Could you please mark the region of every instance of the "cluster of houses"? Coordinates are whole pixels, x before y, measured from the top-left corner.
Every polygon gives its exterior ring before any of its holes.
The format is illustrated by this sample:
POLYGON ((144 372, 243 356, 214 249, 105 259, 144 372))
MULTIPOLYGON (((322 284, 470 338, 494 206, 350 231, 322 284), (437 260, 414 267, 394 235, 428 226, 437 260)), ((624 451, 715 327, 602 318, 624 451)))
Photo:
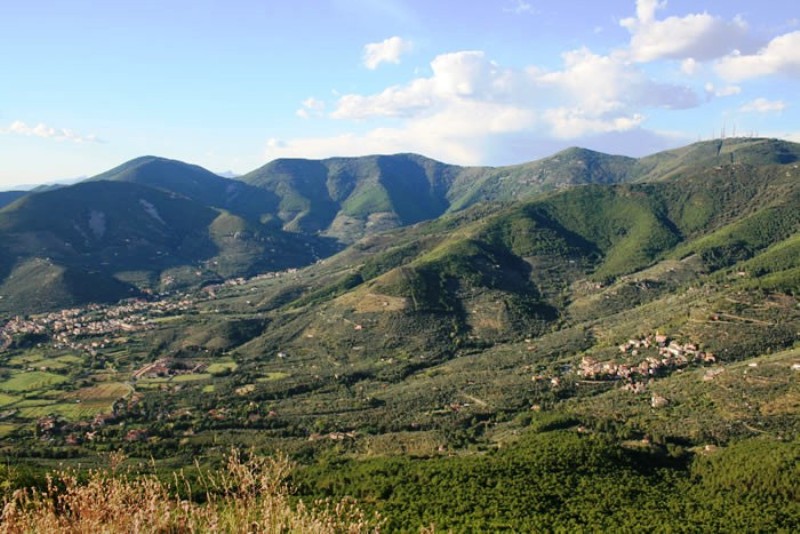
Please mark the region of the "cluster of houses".
POLYGON ((88 342, 84 338, 106 336, 140 331, 151 327, 153 317, 188 311, 193 305, 193 301, 186 297, 178 299, 148 300, 135 299, 112 306, 93 304, 83 307, 66 309, 45 314, 28 317, 14 317, 0 327, 0 352, 8 348, 16 335, 31 334, 48 336, 55 349, 67 348, 93 354, 113 341, 108 338, 88 342))
POLYGON ((194 363, 187 365, 169 358, 161 358, 137 370, 132 375, 134 379, 168 377, 185 374, 201 373, 207 368, 207 364, 203 363, 194 363))
MULTIPOLYGON (((140 402, 142 398, 141 393, 134 393, 126 398, 119 398, 114 404, 111 413, 98 413, 91 419, 71 422, 58 415, 50 415, 39 418, 36 422, 36 434, 43 440, 49 440, 62 435, 66 445, 77 445, 84 442, 98 440, 98 433, 101 429, 118 421, 121 409, 129 409, 140 402)), ((140 438, 131 439, 130 431, 125 439, 129 441, 135 441, 140 438)))
POLYGON ((594 380, 629 380, 632 391, 642 387, 640 383, 634 385, 633 380, 637 377, 647 378, 667 373, 675 369, 682 368, 694 362, 713 363, 717 360, 712 353, 702 351, 693 343, 682 344, 669 338, 665 335, 657 334, 629 340, 618 347, 620 352, 628 361, 621 363, 610 361, 599 362, 590 356, 585 356, 582 360, 577 373, 584 378, 594 380), (639 359, 638 363, 630 363, 630 359, 639 359))
POLYGON ((281 277, 298 273, 298 268, 290 268, 284 271, 275 271, 262 273, 249 278, 243 277, 230 278, 219 284, 211 284, 203 287, 203 291, 211 298, 216 298, 216 293, 220 288, 229 287, 242 286, 255 281, 274 279, 282 278, 281 277))

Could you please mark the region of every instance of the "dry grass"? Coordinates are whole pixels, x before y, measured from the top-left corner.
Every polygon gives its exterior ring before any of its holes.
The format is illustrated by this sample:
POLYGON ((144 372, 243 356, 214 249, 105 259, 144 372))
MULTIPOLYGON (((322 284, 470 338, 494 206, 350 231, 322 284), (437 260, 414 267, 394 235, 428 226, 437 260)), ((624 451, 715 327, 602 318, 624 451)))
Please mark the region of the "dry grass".
MULTIPOLYGON (((378 518, 368 518, 351 502, 319 502, 309 507, 301 503, 291 505, 285 480, 293 465, 284 457, 272 458, 253 456, 246 460, 235 450, 230 456, 226 468, 221 474, 205 473, 203 483, 207 491, 207 503, 201 504, 176 498, 168 485, 151 476, 134 476, 116 473, 120 458, 112 458, 110 469, 91 472, 84 483, 72 472, 61 472, 48 479, 48 488, 44 491, 30 489, 18 490, 5 499, 0 520, 0 533, 193 533, 197 532, 248 533, 302 532, 325 533, 355 533, 380 531, 378 518)), ((186 483, 176 477, 175 485, 186 483)))

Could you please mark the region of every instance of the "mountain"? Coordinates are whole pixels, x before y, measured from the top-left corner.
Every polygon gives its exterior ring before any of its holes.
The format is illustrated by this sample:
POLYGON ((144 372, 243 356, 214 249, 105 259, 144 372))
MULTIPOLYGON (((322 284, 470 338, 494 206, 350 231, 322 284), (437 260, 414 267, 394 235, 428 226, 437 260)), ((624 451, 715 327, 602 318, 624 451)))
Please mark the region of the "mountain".
MULTIPOLYGON (((6 314, 53 293, 66 303, 95 297, 75 291, 135 292, 132 275, 118 271, 133 261, 156 277, 201 272, 202 288, 186 283, 178 293, 121 305, 87 306, 55 314, 11 318, 0 326, 0 448, 20 466, 95 465, 114 449, 172 481, 176 469, 186 467, 186 499, 208 497, 208 485, 192 477, 204 463, 217 468, 225 451, 240 449, 287 454, 300 465, 290 476, 296 497, 305 502, 350 496, 384 518, 387 530, 448 529, 459 531, 626 530, 797 531, 800 521, 797 478, 800 438, 800 169, 797 145, 763 139, 706 142, 632 161, 576 150, 526 166, 545 169, 546 190, 525 187, 505 169, 442 168, 405 155, 419 186, 429 184, 417 212, 395 208, 405 196, 385 185, 394 157, 339 183, 383 192, 384 208, 406 224, 432 209, 434 199, 449 201, 442 216, 367 235, 302 269, 227 281, 211 270, 208 258, 222 258, 227 243, 214 241, 214 228, 254 222, 171 191, 135 183, 99 181, 23 198, 0 211, 0 266, 3 300, 16 299, 6 314), (472 199, 456 191, 467 173, 491 178, 477 184, 486 193, 472 199)), ((326 161, 291 161, 281 179, 264 185, 280 199, 274 230, 290 238, 280 246, 296 246, 334 219, 351 194, 331 195, 326 161)), ((8 470, 11 488, 23 472, 8 470)), ((343 161, 362 170, 363 158, 343 161)))
POLYGON ((611 156, 575 147, 534 163, 496 168, 468 168, 444 164, 418 155, 408 154, 315 160, 289 159, 276 160, 239 178, 245 182, 267 190, 279 197, 278 216, 288 231, 318 232, 347 243, 377 232, 436 218, 446 213, 466 208, 479 202, 520 200, 541 192, 569 186, 591 183, 612 183, 628 180, 630 169, 637 160, 619 156, 611 156))
POLYGON ((449 194, 451 201, 450 211, 461 209, 479 202, 490 201, 508 201, 523 200, 537 194, 573 186, 591 184, 609 184, 625 182, 633 179, 632 171, 637 161, 633 158, 605 154, 585 149, 573 147, 562 151, 552 156, 525 164, 494 168, 479 168, 466 170, 453 185, 449 194))
POLYGON ((460 168, 440 163, 417 155, 402 154, 393 156, 373 156, 357 158, 334 158, 320 161, 293 159, 276 160, 241 177, 242 181, 269 191, 280 199, 277 214, 286 230, 298 232, 318 232, 349 243, 364 235, 437 217, 448 209, 447 189, 460 168))
POLYGON ((0 194, 0 210, 4 207, 18 199, 28 194, 28 191, 2 191, 0 194))
POLYGON ((263 189, 252 187, 240 181, 221 177, 199 166, 153 156, 144 156, 127 162, 115 168, 88 179, 88 181, 108 181, 134 183, 181 195, 204 205, 228 211, 236 215, 247 217, 256 221, 269 219, 277 206, 277 197, 263 189))
POLYGON ((0 239, 3 255, 0 309, 22 311, 42 310, 95 300, 110 301, 136 294, 142 289, 159 290, 197 284, 208 279, 243 275, 307 264, 318 254, 326 254, 325 244, 316 239, 298 239, 276 229, 180 195, 131 182, 90 181, 72 186, 26 196, 0 211, 0 239), (73 283, 57 291, 24 274, 32 263, 53 267, 55 279, 61 280, 63 272, 77 281, 89 275, 103 282, 92 282, 93 291, 75 290, 79 284, 73 283), (41 298, 31 298, 32 293, 41 293, 41 298), (106 295, 100 291, 103 287, 110 289, 106 295), (319 243, 320 251, 314 249, 314 243, 319 243))
POLYGON ((763 138, 727 138, 695 143, 684 147, 659 153, 639 159, 632 171, 637 181, 655 181, 668 179, 691 173, 698 168, 712 167, 731 164, 745 164, 753 166, 778 165, 786 165, 796 163, 800 157, 800 145, 783 140, 763 138))
MULTIPOLYGON (((469 346, 540 336, 551 329, 578 319, 600 319, 607 311, 659 298, 689 280, 741 266, 751 284, 789 293, 800 288, 797 236, 800 229, 800 170, 791 163, 762 165, 729 164, 695 167, 695 172, 650 183, 583 186, 500 208, 482 204, 428 223, 364 239, 313 270, 313 288, 289 305, 293 313, 282 313, 262 340, 252 345, 253 354, 265 351, 264 346, 291 348, 308 347, 303 331, 325 339, 330 347, 346 346, 354 340, 353 323, 381 334, 363 340, 365 354, 415 353, 437 360, 469 346), (615 287, 613 297, 605 288, 615 287)), ((267 297, 262 304, 269 309, 273 301, 267 297)))
MULTIPOLYGON (((43 259, 66 272, 99 273, 117 282, 94 285, 113 289, 103 301, 144 290, 160 290, 222 278, 308 265, 366 237, 460 213, 484 213, 566 189, 576 190, 562 200, 527 209, 536 211, 499 223, 492 240, 485 236, 449 245, 437 251, 415 250, 432 254, 414 273, 404 273, 401 279, 421 293, 414 298, 421 309, 460 308, 442 281, 453 277, 449 270, 473 270, 471 277, 493 291, 522 292, 514 298, 524 300, 540 291, 535 286, 515 287, 526 277, 525 254, 515 250, 534 237, 514 234, 510 228, 550 228, 555 249, 594 266, 593 276, 600 280, 630 273, 657 258, 667 248, 677 244, 716 260, 720 265, 746 256, 753 243, 743 243, 740 234, 758 241, 757 228, 775 213, 755 214, 755 206, 764 206, 790 193, 749 179, 777 169, 793 169, 800 150, 792 143, 766 139, 729 139, 700 143, 638 159, 573 148, 535 162, 505 167, 457 167, 412 154, 317 160, 276 160, 236 180, 222 177, 195 165, 152 156, 137 158, 79 184, 29 194, 0 210, 0 234, 6 257, 0 264, 7 300, 0 310, 30 302, 29 309, 43 309, 45 300, 12 296, 37 290, 9 282, 14 270, 43 259), (711 235, 690 246, 689 241, 712 226, 747 214, 754 217, 734 229, 711 235), (648 198, 647 204, 631 202, 610 185, 641 183, 641 189, 619 190, 630 196, 648 198), (517 265, 493 283, 490 267, 507 261, 517 265), (454 251, 461 251, 465 258, 455 259, 454 251), (603 256, 602 264, 590 263, 603 256)), ((83 300, 58 298, 52 305, 83 300)), ((543 303, 542 313, 549 317, 553 312, 543 303)), ((429 236, 417 236, 421 243, 430 242, 429 236)), ((792 209, 775 207, 776 213, 792 209)))

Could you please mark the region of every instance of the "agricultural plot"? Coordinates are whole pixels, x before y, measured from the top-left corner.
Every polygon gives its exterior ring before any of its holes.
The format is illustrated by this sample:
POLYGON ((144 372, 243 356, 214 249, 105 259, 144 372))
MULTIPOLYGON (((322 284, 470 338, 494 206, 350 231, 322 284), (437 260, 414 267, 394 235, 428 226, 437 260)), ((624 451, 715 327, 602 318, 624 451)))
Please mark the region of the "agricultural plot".
POLYGON ((267 372, 266 375, 258 379, 258 382, 268 382, 281 380, 290 376, 292 376, 288 373, 282 372, 267 372))
POLYGON ((15 355, 9 358, 7 364, 13 367, 26 367, 45 358, 44 352, 37 350, 30 350, 20 354, 15 355))
POLYGON ((20 372, 15 374, 10 378, 4 381, 0 382, 0 391, 13 392, 29 392, 56 385, 66 382, 68 380, 65 376, 47 372, 37 371, 29 371, 27 372, 20 372))
POLYGON ((73 354, 65 354, 52 356, 37 350, 33 350, 12 356, 8 360, 7 365, 11 367, 22 368, 32 368, 40 370, 44 368, 48 370, 61 370, 80 365, 85 360, 81 357, 73 354))
POLYGON ((177 375, 172 378, 172 382, 179 383, 193 382, 207 380, 212 378, 212 375, 208 373, 196 373, 194 374, 189 374, 177 375))
POLYGON ((4 407, 8 405, 13 404, 20 400, 20 397, 6 394, 4 393, 0 393, 0 407, 4 407))
POLYGON ((212 375, 216 375, 234 371, 238 368, 238 364, 232 360, 225 361, 219 361, 209 364, 206 371, 212 375))

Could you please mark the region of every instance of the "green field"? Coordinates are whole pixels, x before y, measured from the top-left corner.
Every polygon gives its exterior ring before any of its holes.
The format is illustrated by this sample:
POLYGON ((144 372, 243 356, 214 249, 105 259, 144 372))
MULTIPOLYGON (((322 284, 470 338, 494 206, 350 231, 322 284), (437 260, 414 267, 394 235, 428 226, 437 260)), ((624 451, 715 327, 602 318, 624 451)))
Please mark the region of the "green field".
POLYGON ((208 373, 196 373, 190 374, 177 375, 172 378, 172 382, 178 383, 182 383, 200 381, 207 380, 212 378, 212 374, 208 373))
POLYGON ((236 362, 232 360, 226 361, 216 361, 212 363, 207 367, 206 372, 213 375, 218 374, 229 372, 236 370, 238 366, 236 362))
POLYGON ((15 374, 10 378, 0 383, 0 390, 4 391, 19 392, 28 392, 63 383, 69 380, 65 376, 39 371, 29 371, 27 372, 20 372, 15 374))
POLYGON ((4 393, 0 393, 0 407, 6 406, 14 403, 20 400, 21 397, 10 395, 4 393))
POLYGON ((132 390, 131 386, 123 383, 113 382, 106 382, 91 387, 79 389, 64 396, 67 399, 74 399, 83 402, 112 402, 129 394, 132 390))
POLYGON ((268 382, 281 380, 287 378, 292 375, 288 373, 282 372, 269 372, 264 376, 258 379, 259 382, 268 382))
POLYGON ((37 362, 45 358, 45 354, 41 351, 35 350, 28 350, 21 354, 15 355, 9 358, 8 364, 12 366, 28 366, 33 362, 37 362))
POLYGON ((70 367, 81 364, 85 359, 81 357, 73 354, 65 354, 52 356, 41 351, 37 350, 28 350, 23 353, 10 357, 7 364, 14 367, 27 367, 40 368, 45 367, 49 369, 61 370, 70 367))

